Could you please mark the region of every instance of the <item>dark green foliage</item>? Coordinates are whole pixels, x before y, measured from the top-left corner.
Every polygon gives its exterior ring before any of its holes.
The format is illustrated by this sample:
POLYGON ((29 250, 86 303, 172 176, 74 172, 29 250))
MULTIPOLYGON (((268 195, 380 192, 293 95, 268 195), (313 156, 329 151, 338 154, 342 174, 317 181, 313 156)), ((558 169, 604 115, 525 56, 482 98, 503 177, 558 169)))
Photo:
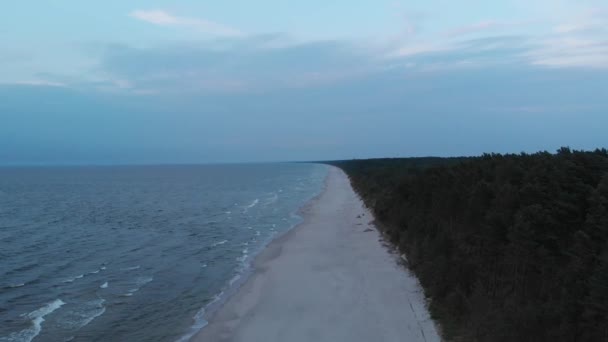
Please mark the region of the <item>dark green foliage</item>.
POLYGON ((331 163, 341 168, 349 175, 354 187, 374 212, 389 239, 407 255, 410 268, 418 277, 429 299, 431 312, 440 323, 448 340, 460 341, 608 341, 608 154, 605 149, 589 152, 573 151, 563 147, 555 154, 546 153, 511 155, 488 154, 480 157, 447 159, 425 158, 345 161, 331 163))

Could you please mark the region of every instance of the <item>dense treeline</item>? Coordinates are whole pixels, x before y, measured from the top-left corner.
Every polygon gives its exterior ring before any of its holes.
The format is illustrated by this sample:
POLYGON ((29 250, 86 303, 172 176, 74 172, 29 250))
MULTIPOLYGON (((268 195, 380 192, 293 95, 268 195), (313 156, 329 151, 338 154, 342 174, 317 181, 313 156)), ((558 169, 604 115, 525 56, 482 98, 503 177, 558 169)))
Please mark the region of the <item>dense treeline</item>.
POLYGON ((573 151, 564 147, 556 154, 544 153, 513 155, 488 154, 481 157, 448 159, 426 158, 345 161, 332 163, 346 171, 357 191, 374 212, 386 235, 407 257, 410 268, 418 277, 429 299, 431 314, 440 322, 446 339, 456 341, 608 341, 608 154, 605 149, 589 152, 573 151))

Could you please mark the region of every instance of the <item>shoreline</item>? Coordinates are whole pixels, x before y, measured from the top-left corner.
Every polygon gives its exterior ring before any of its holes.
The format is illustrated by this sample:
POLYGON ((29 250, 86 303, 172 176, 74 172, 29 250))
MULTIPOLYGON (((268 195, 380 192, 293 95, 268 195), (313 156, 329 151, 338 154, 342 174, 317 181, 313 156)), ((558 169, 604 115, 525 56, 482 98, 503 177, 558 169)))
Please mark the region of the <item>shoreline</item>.
POLYGON ((323 164, 318 164, 327 167, 327 173, 323 180, 323 184, 317 194, 305 200, 301 206, 293 213, 301 218, 301 221, 282 232, 280 232, 261 245, 257 251, 252 254, 247 266, 237 275, 238 279, 233 282, 229 280, 228 285, 224 288, 208 303, 193 316, 194 323, 190 327, 189 331, 185 332, 176 342, 186 342, 195 341, 196 337, 209 325, 212 319, 216 314, 231 298, 239 292, 242 287, 246 285, 250 278, 254 276, 256 272, 256 263, 259 257, 274 243, 280 240, 304 224, 307 217, 306 213, 314 203, 324 194, 327 189, 330 169, 334 167, 323 164))
POLYGON ((188 340, 194 342, 219 341, 367 341, 371 339, 387 341, 440 341, 436 327, 430 318, 417 280, 399 264, 398 259, 383 245, 381 235, 372 223, 374 219, 354 192, 346 175, 337 168, 328 165, 328 173, 320 193, 305 203, 296 213, 303 218, 300 223, 273 239, 253 258, 249 275, 218 307, 205 314, 206 325, 188 340), (380 320, 377 315, 384 316, 386 320, 380 320))

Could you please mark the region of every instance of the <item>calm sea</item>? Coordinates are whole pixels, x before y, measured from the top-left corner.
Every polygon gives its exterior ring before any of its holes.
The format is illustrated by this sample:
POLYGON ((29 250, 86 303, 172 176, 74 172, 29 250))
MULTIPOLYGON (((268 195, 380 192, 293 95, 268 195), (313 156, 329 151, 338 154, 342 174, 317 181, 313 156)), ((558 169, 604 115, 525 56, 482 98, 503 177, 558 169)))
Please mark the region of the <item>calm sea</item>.
POLYGON ((322 190, 327 170, 326 166, 314 164, 261 164, 257 165, 203 166, 68 167, 0 168, 0 341, 184 341, 206 323, 203 315, 205 308, 215 307, 246 278, 252 257, 277 235, 299 223, 298 209, 322 190))

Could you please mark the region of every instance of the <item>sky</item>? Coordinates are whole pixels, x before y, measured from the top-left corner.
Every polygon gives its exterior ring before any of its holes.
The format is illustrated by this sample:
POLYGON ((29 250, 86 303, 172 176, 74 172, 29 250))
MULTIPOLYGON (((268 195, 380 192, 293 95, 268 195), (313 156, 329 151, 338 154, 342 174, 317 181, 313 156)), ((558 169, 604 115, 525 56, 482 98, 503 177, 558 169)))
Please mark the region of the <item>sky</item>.
POLYGON ((134 164, 250 162, 391 157, 476 155, 487 152, 514 153, 557 149, 562 146, 588 150, 608 145, 608 4, 605 0, 406 0, 310 0, 306 1, 254 0, 180 0, 108 0, 101 2, 73 0, 22 0, 4 3, 0 19, 0 164, 134 164))

